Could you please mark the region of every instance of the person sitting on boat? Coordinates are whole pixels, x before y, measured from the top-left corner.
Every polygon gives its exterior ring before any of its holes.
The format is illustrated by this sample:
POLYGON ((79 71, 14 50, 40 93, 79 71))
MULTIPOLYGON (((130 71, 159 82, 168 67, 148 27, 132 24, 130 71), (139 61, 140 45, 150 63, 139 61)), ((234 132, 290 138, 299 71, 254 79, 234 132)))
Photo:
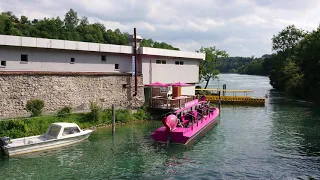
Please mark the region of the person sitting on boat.
POLYGON ((68 130, 69 134, 73 134, 74 133, 72 128, 70 127, 68 130))
POLYGON ((184 127, 184 123, 181 116, 181 113, 179 113, 176 115, 178 119, 178 122, 177 126, 184 127))
POLYGON ((202 97, 201 95, 201 100, 199 101, 206 101, 206 97, 203 95, 202 97))
POLYGON ((203 118, 203 112, 204 114, 202 107, 201 106, 197 106, 198 118, 199 116, 198 120, 199 119, 203 118))

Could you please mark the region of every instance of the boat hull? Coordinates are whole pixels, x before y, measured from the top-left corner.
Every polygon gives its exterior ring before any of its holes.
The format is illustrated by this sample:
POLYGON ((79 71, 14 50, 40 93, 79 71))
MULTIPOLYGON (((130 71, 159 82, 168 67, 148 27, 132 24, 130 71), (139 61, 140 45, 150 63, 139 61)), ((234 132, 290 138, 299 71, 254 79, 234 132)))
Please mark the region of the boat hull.
POLYGON ((198 137, 200 137, 207 132, 213 128, 218 122, 217 118, 219 114, 219 109, 217 108, 211 108, 215 111, 212 112, 207 116, 195 123, 191 126, 187 128, 178 127, 174 130, 172 132, 168 132, 164 126, 161 127, 151 134, 152 138, 157 142, 161 143, 165 143, 169 142, 175 144, 182 144, 186 145, 190 143, 198 137))
POLYGON ((88 131, 88 132, 78 136, 70 137, 61 139, 57 139, 45 141, 38 143, 23 145, 24 146, 9 147, 7 146, 3 147, 4 151, 5 154, 11 157, 12 156, 14 156, 29 153, 40 151, 57 148, 77 143, 86 139, 89 137, 92 131, 88 131))

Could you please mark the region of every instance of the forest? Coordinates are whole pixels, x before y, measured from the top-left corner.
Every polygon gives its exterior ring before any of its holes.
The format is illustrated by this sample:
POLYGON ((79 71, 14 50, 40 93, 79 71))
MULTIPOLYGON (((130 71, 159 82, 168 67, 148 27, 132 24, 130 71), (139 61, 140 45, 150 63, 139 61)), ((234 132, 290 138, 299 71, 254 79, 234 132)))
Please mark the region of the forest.
MULTIPOLYGON (((236 72, 241 73, 263 75, 269 75, 270 83, 274 89, 284 92, 289 95, 319 103, 320 103, 320 72, 319 74, 320 66, 320 26, 316 29, 310 32, 308 32, 302 29, 298 29, 295 25, 289 25, 278 33, 272 37, 272 49, 274 53, 270 55, 265 55, 260 58, 255 59, 237 69, 236 72)), ((236 64, 236 61, 231 62, 236 64)))
POLYGON ((273 57, 273 61, 272 68, 270 72, 270 82, 273 87, 278 90, 285 91, 287 94, 308 100, 311 100, 315 102, 320 102, 320 72, 319 74, 320 66, 320 27, 319 27, 311 32, 296 28, 293 24, 284 29, 272 38, 272 49, 276 52, 273 57))
MULTIPOLYGON (((129 45, 128 38, 129 33, 125 32, 122 32, 118 29, 113 30, 111 29, 107 29, 103 24, 99 23, 90 23, 87 17, 83 16, 84 17, 79 18, 77 13, 72 9, 65 13, 64 19, 60 19, 60 17, 51 18, 35 19, 30 20, 25 16, 17 17, 11 12, 2 12, 0 15, 0 34, 7 35, 23 36, 32 37, 55 39, 78 41, 100 43, 122 45, 129 45)), ((162 42, 158 42, 151 39, 142 39, 141 46, 146 47, 161 48, 163 49, 180 50, 166 43, 162 42)))

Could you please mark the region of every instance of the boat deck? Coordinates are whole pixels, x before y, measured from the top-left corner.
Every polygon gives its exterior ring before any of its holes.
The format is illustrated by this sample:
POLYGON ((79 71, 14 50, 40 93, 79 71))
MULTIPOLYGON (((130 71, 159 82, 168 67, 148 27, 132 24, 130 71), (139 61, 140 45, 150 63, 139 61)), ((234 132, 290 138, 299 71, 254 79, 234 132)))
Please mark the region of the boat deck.
POLYGON ((43 136, 33 136, 35 137, 21 138, 13 140, 12 139, 12 143, 8 144, 8 147, 13 147, 24 146, 24 145, 37 143, 45 141, 47 139, 43 136))

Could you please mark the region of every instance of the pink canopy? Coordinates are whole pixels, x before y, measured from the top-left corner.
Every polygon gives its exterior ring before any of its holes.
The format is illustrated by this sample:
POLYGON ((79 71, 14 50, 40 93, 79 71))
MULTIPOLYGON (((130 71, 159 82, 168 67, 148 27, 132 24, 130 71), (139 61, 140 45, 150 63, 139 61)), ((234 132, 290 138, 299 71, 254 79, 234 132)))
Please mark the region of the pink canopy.
POLYGON ((168 85, 166 83, 154 82, 155 83, 148 84, 145 86, 156 87, 165 87, 168 85))
POLYGON ((169 86, 192 86, 190 84, 179 82, 175 82, 177 83, 171 83, 167 85, 169 86))

